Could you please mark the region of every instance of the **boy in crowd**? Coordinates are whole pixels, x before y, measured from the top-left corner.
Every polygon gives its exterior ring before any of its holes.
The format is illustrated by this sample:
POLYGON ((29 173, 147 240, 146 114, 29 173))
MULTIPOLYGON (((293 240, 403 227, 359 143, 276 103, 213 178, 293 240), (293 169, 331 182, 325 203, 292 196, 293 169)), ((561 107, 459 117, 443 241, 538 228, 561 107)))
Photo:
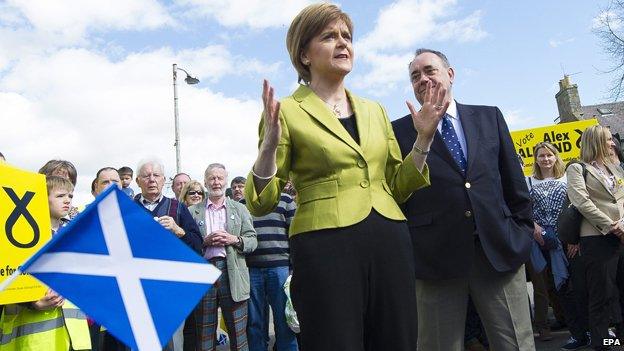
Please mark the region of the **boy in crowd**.
POLYGON ((118 172, 121 180, 122 190, 125 194, 126 193, 129 197, 134 198, 134 192, 132 188, 130 188, 130 185, 132 181, 133 175, 133 171, 130 167, 124 166, 120 168, 119 168, 118 172))
MULTIPOLYGON (((74 305, 49 288, 44 297, 36 301, 5 306, 0 322, 2 339, 0 344, 3 350, 56 350, 60 351, 73 350, 91 350, 91 341, 86 316, 74 305), (40 325, 49 325, 53 327, 42 329, 40 325), (4 336, 10 337, 4 341, 4 336)), ((65 223, 71 207, 74 186, 68 179, 58 176, 50 176, 46 177, 52 234, 57 232, 65 223)))

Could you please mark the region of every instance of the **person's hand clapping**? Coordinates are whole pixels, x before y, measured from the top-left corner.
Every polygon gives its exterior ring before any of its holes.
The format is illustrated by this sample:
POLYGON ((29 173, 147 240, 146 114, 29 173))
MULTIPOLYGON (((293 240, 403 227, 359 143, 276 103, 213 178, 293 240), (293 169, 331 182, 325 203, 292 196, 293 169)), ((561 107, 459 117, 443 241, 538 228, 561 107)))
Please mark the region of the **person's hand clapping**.
POLYGON ((417 130, 419 138, 423 137, 427 141, 431 142, 435 134, 439 122, 446 112, 446 111, 451 102, 445 100, 447 90, 440 84, 434 84, 430 81, 428 81, 422 107, 420 111, 416 111, 415 107, 408 100, 406 103, 410 111, 415 129, 417 130))
POLYGON ((262 95, 264 110, 263 109, 264 129, 264 138, 261 147, 272 151, 276 150, 281 136, 281 125, 279 117, 280 102, 274 98, 274 89, 266 79, 263 81, 263 91, 262 95))

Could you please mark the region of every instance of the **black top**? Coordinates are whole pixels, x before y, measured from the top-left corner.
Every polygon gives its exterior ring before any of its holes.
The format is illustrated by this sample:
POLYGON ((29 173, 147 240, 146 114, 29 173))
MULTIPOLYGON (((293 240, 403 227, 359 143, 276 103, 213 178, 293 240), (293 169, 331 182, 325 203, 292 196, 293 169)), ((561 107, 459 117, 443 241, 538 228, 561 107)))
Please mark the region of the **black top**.
POLYGON ((343 126, 351 136, 356 142, 359 146, 360 142, 360 141, 358 132, 356 124, 355 116, 354 114, 346 118, 339 118, 339 120, 343 126))

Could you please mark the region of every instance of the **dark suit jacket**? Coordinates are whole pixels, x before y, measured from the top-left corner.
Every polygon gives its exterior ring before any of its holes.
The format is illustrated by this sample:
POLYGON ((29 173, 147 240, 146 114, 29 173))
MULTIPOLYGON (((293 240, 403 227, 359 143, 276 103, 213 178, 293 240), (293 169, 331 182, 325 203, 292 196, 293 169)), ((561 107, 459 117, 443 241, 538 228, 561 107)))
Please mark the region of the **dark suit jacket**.
POLYGON ((141 204, 140 199, 140 194, 135 197, 134 201, 154 217, 158 217, 171 214, 168 213, 170 203, 177 202, 177 216, 173 217, 176 224, 184 230, 186 234, 180 238, 183 242, 197 253, 201 255, 203 242, 200 230, 188 209, 184 204, 175 199, 168 198, 164 196, 154 210, 150 211, 141 204))
MULTIPOLYGON (((502 272, 515 270, 528 260, 533 228, 530 198, 524 178, 507 126, 499 109, 495 107, 485 106, 462 105, 458 103, 457 107, 465 135, 468 152, 466 179, 461 172, 437 131, 427 161, 430 171, 431 186, 414 192, 403 208, 407 218, 413 244, 417 279, 447 279, 464 277, 470 272, 477 234, 488 260, 496 270, 502 272)), ((393 128, 403 156, 411 151, 417 135, 410 114, 393 122, 393 128)))

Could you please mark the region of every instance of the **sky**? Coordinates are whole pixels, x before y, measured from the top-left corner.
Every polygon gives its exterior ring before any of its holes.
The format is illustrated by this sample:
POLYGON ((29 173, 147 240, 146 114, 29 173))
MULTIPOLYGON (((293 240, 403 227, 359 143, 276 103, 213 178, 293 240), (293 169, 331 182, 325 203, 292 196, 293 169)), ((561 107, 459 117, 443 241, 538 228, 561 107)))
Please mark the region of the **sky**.
MULTIPOLYGON (((167 176, 175 175, 174 120, 172 66, 174 62, 201 81, 196 86, 183 83, 184 73, 179 71, 178 87, 182 170, 201 182, 206 165, 216 162, 225 164, 231 176, 246 175, 256 158, 263 78, 275 86, 277 97, 287 97, 298 85, 285 45, 286 30, 296 14, 311 2, 306 0, 119 0, 97 1, 69 0, 0 0, 0 150, 11 165, 36 172, 48 159, 64 159, 73 162, 79 171, 74 204, 91 202, 90 185, 97 170, 105 166, 134 168, 143 159, 158 158, 164 162, 167 176)), ((511 131, 551 124, 558 114, 554 96, 565 72, 578 87, 582 105, 610 102, 607 89, 614 77, 604 73, 610 65, 593 30, 597 19, 607 7, 609 1, 557 0, 546 1, 450 0, 365 1, 347 0, 337 3, 354 21, 355 67, 347 77, 345 86, 355 94, 381 102, 392 121, 408 113, 405 100, 415 101, 406 70, 416 48, 425 47, 445 52, 455 70, 454 98, 461 103, 495 105, 502 109, 511 131)))

